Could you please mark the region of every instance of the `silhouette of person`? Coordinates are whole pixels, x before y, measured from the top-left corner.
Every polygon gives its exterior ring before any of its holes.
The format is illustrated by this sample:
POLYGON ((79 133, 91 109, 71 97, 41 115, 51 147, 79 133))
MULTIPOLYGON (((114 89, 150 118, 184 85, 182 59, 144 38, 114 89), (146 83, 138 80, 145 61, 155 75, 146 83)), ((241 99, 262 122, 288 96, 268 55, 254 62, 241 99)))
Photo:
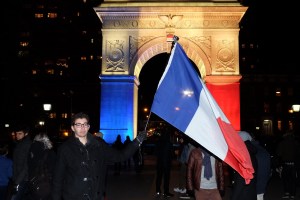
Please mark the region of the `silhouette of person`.
MULTIPOLYGON (((121 151, 124 147, 124 145, 121 139, 121 135, 119 133, 116 138, 116 139, 112 145, 112 147, 116 149, 117 150, 121 151)), ((122 162, 118 161, 119 162, 115 162, 114 165, 114 174, 116 175, 120 175, 121 170, 122 166, 122 162)))
POLYGON ((295 199, 296 192, 297 174, 297 168, 296 163, 298 157, 299 159, 299 142, 295 139, 293 131, 289 131, 283 135, 283 138, 279 143, 276 150, 278 156, 282 167, 281 177, 283 186, 284 193, 282 197, 284 199, 295 199))
MULTIPOLYGON (((37 170, 40 164, 42 164, 42 168, 43 167, 47 167, 47 170, 52 177, 53 177, 54 170, 56 159, 56 154, 53 149, 53 144, 50 140, 46 132, 41 132, 35 136, 29 150, 28 159, 28 176, 30 181, 36 175, 35 173, 37 170), (44 161, 44 163, 41 163, 41 161, 44 161)), ((41 197, 35 197, 33 193, 32 195, 29 190, 29 193, 30 199, 36 199, 41 197)), ((45 200, 50 199, 51 195, 51 194, 47 197, 45 197, 45 200)))
POLYGON ((266 191, 269 180, 271 176, 271 156, 269 152, 257 141, 253 139, 251 141, 252 143, 255 147, 257 151, 256 156, 258 168, 256 173, 257 177, 256 189, 257 193, 257 200, 264 200, 264 195, 266 191))
POLYGON ((156 169, 156 196, 162 195, 161 194, 161 185, 163 180, 163 189, 164 191, 163 196, 166 197, 170 197, 174 196, 169 190, 170 176, 171 166, 174 153, 173 145, 170 140, 170 129, 165 127, 160 130, 160 132, 161 136, 159 138, 156 145, 156 154, 157 158, 156 169))
MULTIPOLYGON (((125 140, 124 143, 124 147, 125 147, 132 142, 129 136, 127 135, 125 140)), ((124 165, 126 169, 127 167, 130 168, 131 162, 131 156, 128 160, 124 161, 124 165)))
POLYGON ((32 142, 29 135, 30 128, 26 125, 22 124, 20 124, 15 127, 14 131, 16 140, 16 144, 13 151, 13 176, 12 178, 14 183, 15 193, 12 198, 14 200, 22 200, 26 199, 26 197, 28 190, 28 155, 30 147, 32 142))
POLYGON ((252 164, 253 167, 255 172, 253 175, 254 176, 251 180, 249 184, 246 184, 245 180, 238 172, 234 171, 233 174, 232 192, 231 196, 231 200, 257 200, 257 193, 256 189, 257 177, 256 179, 258 166, 256 155, 257 151, 255 147, 251 142, 252 138, 248 132, 244 131, 240 131, 239 134, 245 144, 250 156, 252 164))
POLYGON ((0 199, 1 199, 5 200, 8 194, 8 187, 10 180, 12 177, 12 171, 13 163, 11 159, 7 157, 8 151, 8 146, 5 144, 1 144, 0 147, 0 186, 0 199))

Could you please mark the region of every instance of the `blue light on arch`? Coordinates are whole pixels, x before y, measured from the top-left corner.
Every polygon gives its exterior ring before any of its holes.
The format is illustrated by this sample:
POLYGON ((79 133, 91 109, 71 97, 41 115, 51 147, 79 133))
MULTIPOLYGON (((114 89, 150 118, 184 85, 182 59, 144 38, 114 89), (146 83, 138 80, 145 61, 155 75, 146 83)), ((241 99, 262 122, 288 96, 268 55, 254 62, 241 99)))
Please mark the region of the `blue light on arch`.
POLYGON ((106 142, 110 144, 114 142, 118 134, 120 134, 123 142, 128 134, 131 140, 134 138, 134 119, 135 117, 134 108, 136 85, 135 76, 109 76, 101 76, 101 91, 100 114, 100 131, 104 134, 103 138, 106 142))

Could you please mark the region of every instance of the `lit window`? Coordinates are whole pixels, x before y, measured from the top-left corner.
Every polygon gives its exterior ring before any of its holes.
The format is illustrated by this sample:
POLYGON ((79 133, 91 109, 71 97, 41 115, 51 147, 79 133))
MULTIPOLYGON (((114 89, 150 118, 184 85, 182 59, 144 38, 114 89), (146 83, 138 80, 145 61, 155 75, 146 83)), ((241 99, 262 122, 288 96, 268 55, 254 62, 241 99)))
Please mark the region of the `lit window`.
POLYGON ((37 70, 33 69, 32 71, 32 75, 36 75, 37 74, 37 70))
POLYGON ((278 127, 277 126, 278 130, 280 130, 281 132, 282 128, 282 121, 280 120, 277 121, 278 127))
POLYGON ((54 119, 56 118, 56 113, 55 112, 51 112, 49 115, 49 118, 54 119))
POLYGON ((87 60, 87 57, 85 56, 81 56, 81 60, 84 61, 82 60, 87 60))
POLYGON ((250 44, 250 48, 253 49, 254 48, 254 44, 250 44))
POLYGON ((244 48, 245 48, 245 44, 242 44, 241 47, 244 48))
POLYGON ((57 13, 48 13, 47 17, 50 18, 57 18, 57 13))
POLYGON ((43 18, 43 13, 35 13, 35 18, 43 18))
POLYGON ((29 42, 25 41, 21 41, 20 44, 20 46, 25 47, 27 47, 29 44, 29 42))
POLYGON ((53 75, 54 73, 54 69, 47 69, 47 72, 45 73, 53 75))
POLYGON ((66 113, 62 113, 61 116, 61 118, 66 119, 68 118, 68 114, 66 113))
POLYGON ((281 96, 281 89, 279 88, 277 88, 275 94, 276 92, 276 96, 279 97, 281 96))
POLYGON ((244 57, 242 57, 242 61, 245 62, 246 60, 246 58, 244 57))
POLYGON ((61 76, 63 76, 63 71, 60 71, 59 74, 61 76))
POLYGON ((93 44, 94 43, 94 39, 92 37, 91 39, 91 43, 93 44))
POLYGON ((92 55, 90 55, 90 60, 93 60, 94 56, 92 55))

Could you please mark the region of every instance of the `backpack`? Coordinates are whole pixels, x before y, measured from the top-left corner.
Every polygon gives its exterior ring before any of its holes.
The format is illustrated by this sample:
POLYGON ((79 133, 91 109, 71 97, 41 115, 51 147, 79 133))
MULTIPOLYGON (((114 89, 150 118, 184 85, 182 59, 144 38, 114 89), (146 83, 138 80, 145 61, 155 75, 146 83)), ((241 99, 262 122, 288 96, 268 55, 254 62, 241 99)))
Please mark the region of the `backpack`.
POLYGON ((29 189, 30 197, 31 195, 34 199, 41 200, 49 199, 51 193, 52 177, 52 176, 48 169, 45 161, 47 160, 48 152, 49 151, 46 151, 43 157, 38 163, 38 165, 35 171, 33 178, 32 177, 29 181, 29 189))

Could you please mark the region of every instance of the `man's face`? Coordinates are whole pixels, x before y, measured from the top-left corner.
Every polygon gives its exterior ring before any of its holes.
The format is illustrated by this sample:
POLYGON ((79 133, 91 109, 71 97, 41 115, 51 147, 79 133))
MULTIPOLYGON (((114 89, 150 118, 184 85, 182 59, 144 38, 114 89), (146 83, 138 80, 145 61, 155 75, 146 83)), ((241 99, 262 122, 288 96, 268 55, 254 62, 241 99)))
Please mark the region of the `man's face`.
POLYGON ((16 130, 15 135, 16 140, 20 140, 24 138, 24 137, 28 134, 23 132, 25 131, 17 131, 16 130))
POLYGON ((87 134, 89 130, 90 126, 87 121, 87 119, 83 118, 78 118, 80 119, 76 119, 75 122, 71 127, 75 134, 75 137, 79 137, 78 138, 82 137, 86 137, 87 134))

